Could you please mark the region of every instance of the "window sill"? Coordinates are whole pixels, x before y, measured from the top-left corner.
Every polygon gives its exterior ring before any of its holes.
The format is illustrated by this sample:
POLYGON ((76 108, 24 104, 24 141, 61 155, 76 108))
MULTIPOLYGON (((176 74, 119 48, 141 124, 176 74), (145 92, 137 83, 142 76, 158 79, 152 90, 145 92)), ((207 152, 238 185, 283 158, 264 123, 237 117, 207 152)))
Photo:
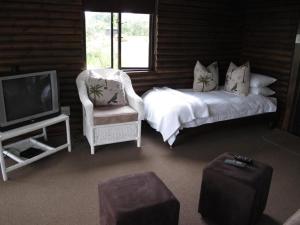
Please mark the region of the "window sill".
POLYGON ((146 70, 136 69, 138 70, 130 69, 123 69, 123 71, 129 74, 142 74, 151 73, 155 73, 155 71, 153 70, 146 70))

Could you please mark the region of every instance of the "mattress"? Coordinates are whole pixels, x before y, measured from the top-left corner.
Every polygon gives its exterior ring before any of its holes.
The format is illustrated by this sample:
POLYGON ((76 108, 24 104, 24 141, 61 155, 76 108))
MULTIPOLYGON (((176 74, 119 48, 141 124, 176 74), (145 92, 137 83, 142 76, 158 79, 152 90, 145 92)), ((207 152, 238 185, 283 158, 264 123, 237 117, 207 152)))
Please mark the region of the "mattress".
POLYGON ((267 97, 260 95, 249 94, 248 96, 238 96, 234 94, 221 90, 208 92, 196 92, 191 89, 180 89, 179 91, 192 96, 196 97, 200 99, 208 105, 209 109, 210 116, 208 117, 195 120, 187 124, 183 124, 184 127, 189 127, 194 125, 197 126, 207 123, 211 123, 221 121, 251 116, 266 113, 275 112, 277 108, 276 105, 276 99, 267 97))
MULTIPOLYGON (((276 99, 267 97, 260 95, 249 94, 248 96, 240 96, 221 90, 212 91, 208 92, 196 92, 191 89, 177 89, 188 96, 194 97, 207 104, 209 111, 209 116, 202 118, 197 118, 191 121, 182 124, 166 141, 171 145, 175 142, 176 137, 181 129, 185 128, 196 127, 205 124, 234 119, 252 116, 267 113, 275 112, 277 109, 276 99)), ((154 122, 156 121, 148 121, 151 126, 156 130, 159 125, 154 122)), ((145 108, 147 108, 147 102, 143 102, 145 103, 145 108)))

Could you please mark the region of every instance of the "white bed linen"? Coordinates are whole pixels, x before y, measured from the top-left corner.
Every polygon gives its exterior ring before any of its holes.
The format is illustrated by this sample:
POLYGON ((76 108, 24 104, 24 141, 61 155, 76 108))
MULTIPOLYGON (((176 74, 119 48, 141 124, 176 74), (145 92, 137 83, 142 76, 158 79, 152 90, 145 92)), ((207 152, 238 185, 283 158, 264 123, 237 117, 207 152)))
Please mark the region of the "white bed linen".
POLYGON ((143 99, 145 104, 145 117, 152 127, 161 133, 165 142, 178 131, 183 124, 190 122, 196 119, 208 117, 209 115, 208 108, 206 104, 200 99, 194 96, 186 94, 170 88, 165 87, 163 88, 154 88, 143 95, 143 99))
MULTIPOLYGON (((166 140, 164 137, 164 141, 168 141, 169 145, 172 145, 175 141, 180 129, 194 127, 209 123, 251 116, 271 112, 275 112, 277 108, 276 103, 273 99, 259 95, 250 94, 247 96, 239 96, 220 90, 208 92, 196 92, 191 89, 181 89, 177 91, 183 92, 187 96, 191 96, 196 98, 203 102, 208 106, 209 112, 209 117, 204 117, 195 119, 188 122, 183 122, 166 140)), ((148 102, 144 97, 145 111, 148 111, 148 115, 155 112, 157 108, 157 102, 148 102)), ((157 127, 158 125, 157 121, 153 120, 148 120, 147 114, 146 119, 152 127, 158 131, 157 127)), ((168 99, 161 99, 159 104, 162 105, 164 101, 168 103, 168 99)), ((172 120, 169 120, 169 126, 172 126, 172 120)), ((176 106, 174 106, 168 110, 172 111, 176 106)), ((147 93, 146 94, 151 93, 151 91, 147 93)))

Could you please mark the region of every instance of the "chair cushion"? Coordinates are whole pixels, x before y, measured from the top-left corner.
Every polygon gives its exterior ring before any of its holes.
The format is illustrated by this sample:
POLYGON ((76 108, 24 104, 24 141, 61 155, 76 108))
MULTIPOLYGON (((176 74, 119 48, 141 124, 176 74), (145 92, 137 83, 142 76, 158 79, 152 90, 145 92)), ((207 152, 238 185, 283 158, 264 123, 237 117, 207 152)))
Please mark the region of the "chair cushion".
POLYGON ((128 122, 137 121, 138 119, 138 113, 133 109, 129 106, 100 106, 98 107, 94 107, 93 118, 94 116, 94 125, 99 125, 112 124, 128 122))

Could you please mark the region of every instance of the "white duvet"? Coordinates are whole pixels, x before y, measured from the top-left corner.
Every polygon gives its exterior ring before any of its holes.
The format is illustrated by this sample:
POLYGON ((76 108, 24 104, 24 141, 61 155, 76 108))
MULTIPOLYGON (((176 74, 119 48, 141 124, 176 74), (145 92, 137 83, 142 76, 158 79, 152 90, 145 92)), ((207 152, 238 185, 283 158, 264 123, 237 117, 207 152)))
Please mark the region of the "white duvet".
POLYGON ((165 87, 163 88, 154 88, 150 91, 144 94, 143 98, 145 106, 145 117, 152 127, 161 133, 165 142, 184 124, 192 121, 199 118, 204 118, 209 116, 208 108, 206 104, 202 101, 191 95, 188 95, 179 91, 165 87))
POLYGON ((168 141, 169 145, 172 145, 175 141, 180 129, 199 126, 204 124, 227 120, 267 113, 276 111, 276 100, 264 96, 251 94, 247 96, 239 96, 220 90, 208 92, 195 92, 191 89, 174 90, 169 88, 154 88, 143 95, 143 97, 145 108, 145 118, 151 126, 162 134, 164 141, 168 141))

